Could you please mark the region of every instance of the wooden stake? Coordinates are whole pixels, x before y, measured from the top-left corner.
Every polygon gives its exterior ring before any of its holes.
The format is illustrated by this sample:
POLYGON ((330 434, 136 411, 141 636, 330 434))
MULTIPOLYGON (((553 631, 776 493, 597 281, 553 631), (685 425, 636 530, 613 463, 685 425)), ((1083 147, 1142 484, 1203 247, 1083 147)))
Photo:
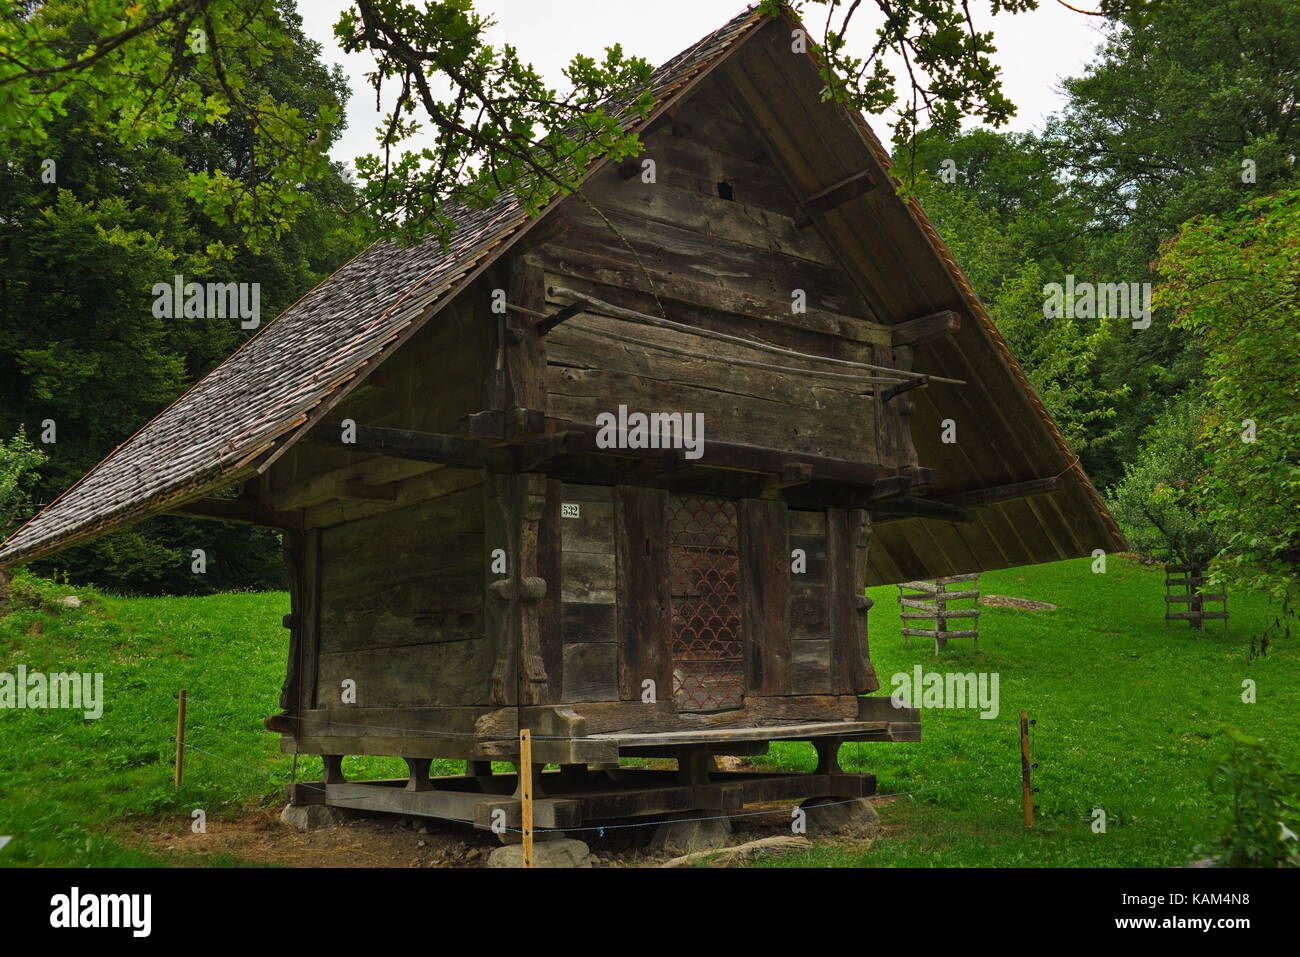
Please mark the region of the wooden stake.
POLYGON ((1021 711, 1020 717, 1021 754, 1022 768, 1022 787, 1025 827, 1030 830, 1033 826, 1032 772, 1031 768, 1029 736, 1028 732, 1029 722, 1027 711, 1021 711))
POLYGON ((529 729, 520 729, 520 771, 521 822, 523 857, 523 867, 528 868, 534 867, 533 848, 533 797, 531 736, 529 729))
POLYGON ((941 578, 936 580, 937 590, 935 594, 936 618, 936 629, 934 659, 938 660, 942 648, 946 645, 947 639, 944 635, 947 631, 946 610, 947 612, 945 595, 946 587, 946 581, 941 578))
POLYGON ((181 787, 183 774, 184 741, 186 708, 186 690, 181 689, 178 698, 178 710, 176 740, 175 769, 174 785, 177 790, 181 787))

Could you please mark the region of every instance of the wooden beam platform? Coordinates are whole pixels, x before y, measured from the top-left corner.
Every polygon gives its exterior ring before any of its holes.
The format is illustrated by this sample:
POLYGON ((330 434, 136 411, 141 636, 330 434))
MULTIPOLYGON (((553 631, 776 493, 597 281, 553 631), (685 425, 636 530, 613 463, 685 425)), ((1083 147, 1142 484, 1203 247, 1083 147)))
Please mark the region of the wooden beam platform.
MULTIPOLYGON (((698 783, 684 783, 678 771, 637 768, 621 768, 573 775, 558 770, 535 775, 534 826, 540 829, 576 828, 592 822, 671 815, 690 811, 740 812, 746 805, 786 800, 794 802, 813 797, 866 797, 876 792, 875 775, 837 771, 829 773, 732 772, 708 771, 698 783)), ((521 826, 516 774, 434 776, 425 790, 411 790, 406 779, 299 784, 292 795, 307 803, 458 821, 482 829, 490 829, 495 818, 511 829, 521 826)))

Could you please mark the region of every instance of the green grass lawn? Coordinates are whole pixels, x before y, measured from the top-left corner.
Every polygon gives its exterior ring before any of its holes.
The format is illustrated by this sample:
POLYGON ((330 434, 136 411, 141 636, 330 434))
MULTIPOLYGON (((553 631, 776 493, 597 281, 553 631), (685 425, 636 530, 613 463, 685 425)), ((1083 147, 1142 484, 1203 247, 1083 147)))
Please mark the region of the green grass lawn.
MULTIPOLYGON (((885 694, 892 688, 891 676, 920 664, 928 670, 999 673, 1002 712, 994 719, 981 719, 976 711, 925 710, 922 742, 911 744, 845 744, 840 757, 845 769, 875 772, 882 795, 910 792, 881 811, 889 831, 862 856, 827 847, 764 862, 770 866, 1181 866, 1194 846, 1217 835, 1225 798, 1208 790, 1209 769, 1227 750, 1224 729, 1229 725, 1269 741, 1294 768, 1300 749, 1300 713, 1294 705, 1300 684, 1300 659, 1293 644, 1272 646, 1267 657, 1249 660, 1250 639, 1270 620, 1266 603, 1229 595, 1230 627, 1225 635, 1221 622, 1198 634, 1185 623, 1163 623, 1163 570, 1110 557, 1106 574, 1093 574, 1089 559, 987 573, 980 580, 981 592, 1053 602, 1058 610, 1034 612, 984 607, 979 654, 965 641, 952 641, 935 663, 932 643, 914 638, 903 648, 895 587, 871 589, 876 605, 870 616, 871 655, 885 694), (1032 833, 1023 827, 1018 726, 1021 709, 1037 722, 1031 729, 1038 811, 1032 833), (1097 807, 1107 813, 1106 833, 1094 833, 1090 823, 1097 807), (1257 703, 1242 703, 1243 680, 1256 681, 1257 703)), ((774 744, 770 762, 782 767, 813 768, 810 746, 774 744)))
MULTIPOLYGON (((1087 559, 984 575, 982 592, 1054 602, 1056 612, 984 609, 980 653, 954 641, 936 664, 924 639, 902 647, 894 587, 872 590, 871 655, 886 694, 893 674, 921 664, 928 670, 999 673, 1002 713, 988 721, 973 711, 926 710, 920 744, 846 744, 840 758, 846 769, 875 772, 882 793, 903 795, 880 809, 889 831, 864 854, 829 846, 763 862, 767 866, 932 866, 969 865, 1176 866, 1218 830, 1223 799, 1208 792, 1208 769, 1226 751, 1225 725, 1265 738, 1295 764, 1300 717, 1292 703, 1300 686, 1300 658, 1290 644, 1274 645, 1267 657, 1249 660, 1250 635, 1260 633, 1269 615, 1264 603, 1233 596, 1231 629, 1193 633, 1185 624, 1163 625, 1162 572, 1111 557, 1107 574, 1093 575, 1087 559), (1027 835, 1021 822, 1018 721, 1021 708, 1038 721, 1033 731, 1039 825, 1027 835), (1091 832, 1093 809, 1104 808, 1109 819, 1105 835, 1091 832), (1258 683, 1258 703, 1240 701, 1246 677, 1258 683)), ((145 851, 130 828, 166 822, 180 827, 198 807, 212 820, 278 801, 293 759, 278 752, 278 736, 262 730, 261 718, 276 711, 288 641, 279 619, 289 608, 285 594, 232 594, 198 598, 120 598, 43 585, 47 595, 80 594, 82 608, 21 607, 0 620, 0 671, 104 672, 106 705, 102 719, 89 721, 73 711, 0 710, 0 834, 15 837, 0 853, 0 865, 145 866, 176 862, 145 851), (186 784, 178 795, 171 786, 176 690, 183 687, 190 695, 186 784)), ((775 744, 764 765, 811 770, 814 760, 808 744, 775 744)), ((391 759, 349 758, 349 775, 404 776, 405 763, 391 759)), ((298 779, 318 777, 319 759, 299 761, 298 779)), ((457 773, 464 765, 446 761, 434 773, 457 773)), ((204 863, 239 863, 205 856, 204 863)))

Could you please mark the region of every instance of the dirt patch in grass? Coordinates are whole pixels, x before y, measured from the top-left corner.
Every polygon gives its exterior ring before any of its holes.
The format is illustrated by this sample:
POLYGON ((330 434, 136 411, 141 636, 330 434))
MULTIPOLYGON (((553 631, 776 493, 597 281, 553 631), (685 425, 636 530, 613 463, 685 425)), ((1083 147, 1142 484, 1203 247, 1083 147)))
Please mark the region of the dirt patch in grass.
MULTIPOLYGON (((494 835, 449 822, 392 815, 365 815, 358 812, 345 824, 302 831, 280 822, 278 809, 243 811, 230 819, 209 820, 206 833, 198 834, 183 826, 137 825, 126 836, 173 866, 203 866, 237 860, 252 865, 294 867, 386 867, 441 868, 485 867, 489 853, 501 844, 494 835)), ((610 822, 602 831, 579 830, 567 835, 589 844, 593 867, 655 867, 681 853, 650 851, 649 846, 655 827, 625 827, 619 825, 639 822, 610 822)), ((790 805, 786 803, 749 806, 744 816, 733 818, 730 844, 740 844, 757 838, 790 833, 790 805)))
POLYGON ((230 819, 208 820, 207 833, 197 834, 186 829, 140 826, 133 831, 149 851, 172 858, 175 865, 203 864, 204 858, 233 857, 252 864, 295 867, 482 867, 489 852, 498 844, 494 836, 431 820, 412 826, 409 819, 395 816, 358 816, 345 824, 302 831, 280 822, 278 810, 268 809, 241 813, 230 819))

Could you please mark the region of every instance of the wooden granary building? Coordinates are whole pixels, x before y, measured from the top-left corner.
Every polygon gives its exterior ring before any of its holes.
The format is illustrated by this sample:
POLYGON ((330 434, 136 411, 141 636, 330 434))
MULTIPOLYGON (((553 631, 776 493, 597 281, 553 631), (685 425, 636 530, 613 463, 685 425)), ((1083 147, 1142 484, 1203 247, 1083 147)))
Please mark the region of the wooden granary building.
POLYGON ((325 787, 295 789, 290 798, 486 822, 494 807, 514 808, 515 775, 492 774, 489 762, 517 760, 520 728, 532 732, 535 762, 562 766, 537 778, 537 826, 702 809, 732 810, 752 800, 866 793, 870 777, 840 772, 834 756, 841 741, 915 741, 920 719, 881 696, 868 651, 866 586, 1043 562, 1123 548, 1114 523, 924 212, 895 193, 886 152, 861 118, 822 100, 815 62, 791 49, 792 21, 745 12, 655 72, 656 108, 642 125, 643 157, 593 167, 584 189, 531 218, 508 196, 488 210, 461 213, 451 248, 372 246, 295 304, 5 543, 0 564, 9 567, 165 511, 262 524, 283 530, 292 587, 286 679, 269 726, 287 752, 325 755, 325 787), (711 755, 759 753, 774 739, 813 741, 821 759, 813 775, 717 772, 711 755), (407 758, 410 781, 346 782, 340 759, 361 753, 407 758), (620 756, 675 756, 679 771, 616 770, 620 756), (465 759, 466 775, 429 780, 432 758, 465 759))

